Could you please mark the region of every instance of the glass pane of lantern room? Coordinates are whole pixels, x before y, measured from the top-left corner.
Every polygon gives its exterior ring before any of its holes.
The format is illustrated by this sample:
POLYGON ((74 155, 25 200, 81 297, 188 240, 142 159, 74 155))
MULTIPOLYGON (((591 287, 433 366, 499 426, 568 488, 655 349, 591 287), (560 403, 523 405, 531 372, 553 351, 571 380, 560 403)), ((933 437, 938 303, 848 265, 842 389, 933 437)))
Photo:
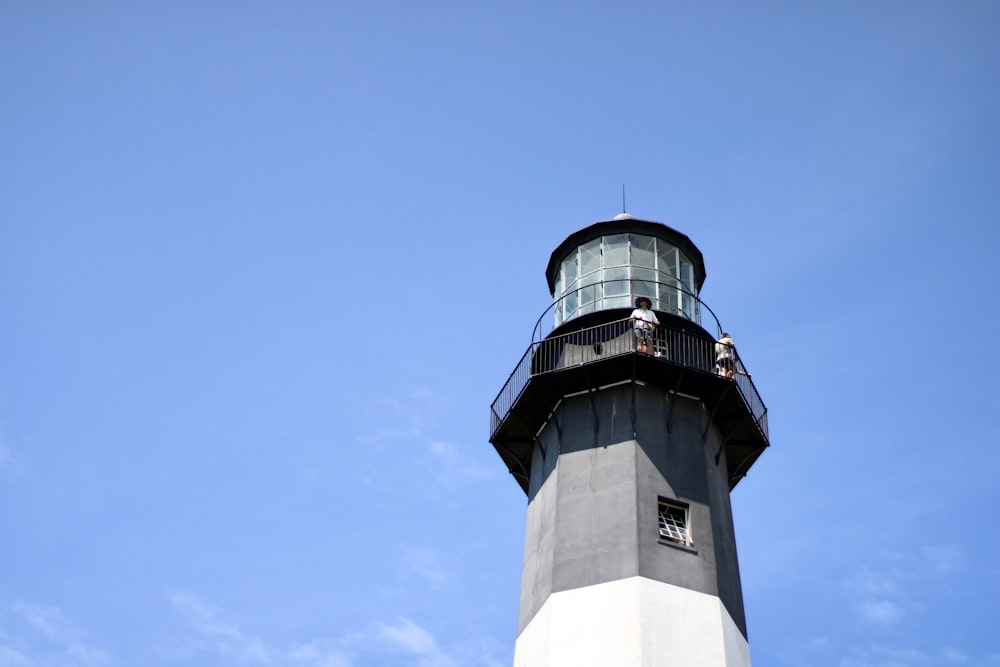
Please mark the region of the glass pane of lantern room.
POLYGON ((673 246, 662 240, 657 239, 658 269, 661 274, 660 278, 662 282, 668 277, 677 277, 677 249, 673 246))
POLYGON ((652 269, 655 268, 655 238, 653 237, 636 234, 631 234, 631 265, 645 267, 652 269))
POLYGON ((605 294, 609 296, 614 296, 627 295, 629 292, 629 282, 628 284, 629 271, 628 267, 604 269, 604 286, 605 294))
POLYGON ((695 314, 695 306, 696 300, 688 294, 681 294, 682 304, 683 316, 692 321, 696 321, 695 314))
POLYGON ((580 314, 594 312, 597 308, 596 302, 601 298, 601 284, 586 286, 580 290, 580 314))
POLYGON ((657 294, 656 275, 655 270, 647 269, 632 268, 632 292, 633 298, 642 297, 648 297, 652 302, 652 306, 654 310, 661 310, 657 294))
POLYGON ((564 307, 564 321, 572 318, 577 315, 578 296, 578 292, 572 291, 566 295, 563 301, 564 307))
POLYGON ((636 279, 646 281, 654 285, 651 292, 647 294, 636 294, 654 298, 656 297, 655 284, 657 280, 658 276, 655 270, 639 268, 632 268, 631 273, 634 281, 636 279))
POLYGON ((662 310, 655 292, 656 287, 654 283, 633 280, 632 285, 633 305, 635 299, 641 296, 649 298, 652 303, 652 310, 662 310))
POLYGON ((680 315, 679 296, 676 286, 676 281, 669 281, 674 284, 660 285, 661 306, 665 312, 674 315, 680 315))
POLYGON ((577 270, 577 253, 575 251, 563 261, 562 266, 563 286, 565 290, 570 290, 577 279, 578 275, 577 270))
POLYGON ((601 239, 597 238, 580 246, 579 251, 579 276, 583 277, 601 268, 601 239))
POLYGON ((603 263, 604 267, 611 267, 624 266, 629 263, 629 238, 628 234, 618 234, 603 237, 604 248, 603 249, 603 263))
POLYGON ((681 281, 684 286, 690 293, 695 294, 696 292, 693 277, 693 268, 691 262, 685 257, 681 255, 680 262, 680 275, 681 281))

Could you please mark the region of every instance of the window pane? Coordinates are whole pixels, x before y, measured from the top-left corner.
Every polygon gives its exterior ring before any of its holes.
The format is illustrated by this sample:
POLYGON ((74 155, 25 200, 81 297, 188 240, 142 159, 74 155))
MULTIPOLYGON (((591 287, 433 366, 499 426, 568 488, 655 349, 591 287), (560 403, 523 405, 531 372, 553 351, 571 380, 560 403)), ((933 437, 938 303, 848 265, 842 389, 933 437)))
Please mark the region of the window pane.
POLYGON ((628 234, 619 234, 604 237, 603 263, 605 267, 626 266, 629 262, 628 234))
POLYGON ((629 282, 628 284, 629 271, 628 267, 619 267, 621 268, 604 269, 604 286, 606 295, 627 295, 629 290, 629 282))
POLYGON ((584 276, 601 268, 601 239, 597 238, 585 244, 580 247, 580 275, 584 276))
POLYGON ((661 292, 660 297, 662 309, 666 312, 673 315, 680 315, 679 299, 677 290, 661 286, 661 292))
POLYGON ((655 283, 644 281, 632 280, 632 293, 633 299, 641 296, 649 298, 654 301, 656 300, 656 287, 655 283))
MULTIPOLYGON (((639 279, 656 283, 658 276, 656 270, 649 269, 633 268, 632 271, 632 279, 639 279)), ((650 294, 649 296, 655 296, 655 294, 650 294)))
POLYGON ((655 238, 637 234, 631 234, 631 265, 636 266, 655 268, 655 256, 654 252, 655 242, 655 238))
POLYGON ((554 282, 554 298, 559 298, 562 292, 562 288, 561 267, 557 273, 556 279, 554 282))
POLYGON ((683 284, 691 293, 695 293, 695 288, 693 278, 693 268, 691 263, 685 257, 681 257, 680 262, 680 277, 683 284))
POLYGON ((564 260, 562 266, 563 284, 568 286, 574 282, 578 278, 577 269, 577 253, 574 251, 571 255, 564 260))
POLYGON ((598 291, 601 287, 598 285, 590 285, 592 286, 585 287, 579 292, 580 296, 579 301, 581 305, 593 303, 598 297, 598 291))
POLYGON ((605 297, 603 304, 603 308, 607 309, 612 308, 616 308, 633 307, 629 295, 623 296, 605 297))
POLYGON ((687 507, 678 504, 674 504, 661 499, 659 503, 659 530, 660 538, 687 546, 693 546, 687 507))
POLYGON ((564 299, 564 321, 576 316, 577 312, 578 297, 578 293, 574 291, 566 295, 564 299))
POLYGON ((678 253, 675 247, 659 239, 657 240, 658 260, 658 269, 664 276, 677 277, 677 257, 678 253))
POLYGON ((687 294, 681 294, 681 307, 683 312, 683 316, 693 321, 695 320, 695 309, 694 307, 696 302, 694 298, 687 294))

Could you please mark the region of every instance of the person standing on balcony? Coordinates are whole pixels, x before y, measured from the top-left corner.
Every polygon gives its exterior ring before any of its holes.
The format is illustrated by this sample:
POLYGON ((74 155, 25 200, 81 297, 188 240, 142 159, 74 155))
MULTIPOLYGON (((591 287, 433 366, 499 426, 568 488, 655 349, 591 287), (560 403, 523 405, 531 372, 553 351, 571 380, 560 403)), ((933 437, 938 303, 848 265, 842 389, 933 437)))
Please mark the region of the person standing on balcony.
POLYGON ((719 375, 731 379, 734 377, 735 365, 735 343, 728 333, 723 333, 715 344, 716 363, 719 375))
POLYGON ((654 355, 653 335, 655 330, 660 324, 655 314, 651 309, 652 303, 648 297, 637 297, 635 301, 636 307, 630 318, 633 323, 634 331, 638 352, 652 356, 654 355))
POLYGON ((753 376, 749 373, 738 369, 736 363, 736 347, 733 340, 728 333, 723 333, 721 338, 715 343, 716 363, 718 367, 718 372, 720 376, 733 379, 737 373, 749 377, 753 376))

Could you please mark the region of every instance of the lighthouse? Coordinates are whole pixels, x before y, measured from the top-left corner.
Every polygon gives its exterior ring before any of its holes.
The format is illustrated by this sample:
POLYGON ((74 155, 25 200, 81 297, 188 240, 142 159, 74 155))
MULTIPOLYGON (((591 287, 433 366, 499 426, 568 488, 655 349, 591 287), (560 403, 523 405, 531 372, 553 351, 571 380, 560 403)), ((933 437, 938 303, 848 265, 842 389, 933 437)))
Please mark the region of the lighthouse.
POLYGON ((689 237, 670 226, 622 214, 571 233, 552 253, 545 272, 552 303, 534 325, 531 342, 491 406, 490 441, 528 501, 514 667, 747 667, 750 661, 730 494, 769 444, 766 409, 739 354, 709 306, 698 297, 706 277, 703 255, 689 237))

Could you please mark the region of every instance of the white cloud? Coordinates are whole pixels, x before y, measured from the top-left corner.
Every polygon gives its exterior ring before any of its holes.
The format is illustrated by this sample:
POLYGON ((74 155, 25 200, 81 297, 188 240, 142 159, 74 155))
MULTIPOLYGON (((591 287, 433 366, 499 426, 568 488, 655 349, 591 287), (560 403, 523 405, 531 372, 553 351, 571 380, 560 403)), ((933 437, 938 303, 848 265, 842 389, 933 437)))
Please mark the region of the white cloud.
POLYGON ((403 397, 381 397, 377 403, 378 414, 370 419, 372 430, 358 437, 358 441, 365 444, 386 447, 402 442, 406 444, 404 457, 419 457, 414 463, 424 468, 434 483, 424 487, 431 490, 442 489, 450 491, 465 484, 493 478, 498 474, 494 466, 486 467, 477 463, 479 459, 464 452, 449 442, 435 435, 447 410, 447 399, 426 388, 415 387, 409 389, 403 397))
POLYGON ((952 545, 934 545, 922 547, 921 553, 930 565, 935 574, 943 576, 951 574, 964 560, 964 552, 960 549, 952 545))
MULTIPOLYGON (((506 652, 492 637, 463 637, 455 643, 444 645, 428 630, 408 618, 396 617, 393 621, 378 623, 361 632, 347 632, 335 637, 323 637, 280 647, 242 631, 235 623, 225 619, 222 611, 201 597, 188 592, 171 592, 168 597, 175 610, 185 617, 204 643, 201 650, 216 653, 229 659, 232 664, 257 665, 274 665, 280 667, 349 667, 356 665, 387 664, 415 667, 498 667, 510 662, 496 658, 506 652)), ((22 667, 13 662, 10 667, 22 667)))
POLYGON ((964 561, 964 552, 954 545, 939 544, 920 547, 912 553, 882 552, 874 563, 865 563, 845 579, 843 586, 849 596, 853 599, 852 606, 863 622, 884 626, 892 625, 922 608, 920 601, 921 591, 927 587, 938 585, 941 580, 951 574, 964 561))
POLYGON ((396 619, 392 625, 380 625, 382 637, 406 653, 411 654, 416 660, 416 664, 420 667, 457 667, 457 663, 442 651, 434 637, 425 629, 408 619, 400 617, 396 619))
POLYGON ((239 663, 267 665, 299 665, 305 667, 350 667, 351 663, 343 650, 337 646, 335 641, 324 638, 298 644, 283 649, 270 646, 263 640, 245 633, 235 624, 222 618, 222 612, 209 602, 192 593, 173 591, 168 596, 171 604, 208 643, 211 650, 228 657, 235 658, 239 663))
POLYGON ((370 420, 374 426, 371 432, 360 437, 360 442, 378 442, 390 440, 421 440, 426 441, 431 439, 426 435, 428 428, 437 423, 438 418, 442 411, 443 400, 427 388, 410 388, 405 398, 384 397, 378 398, 378 415, 370 420))
POLYGON ((473 666, 488 667, 505 667, 510 664, 510 647, 499 645, 495 639, 487 637, 463 637, 459 640, 444 647, 440 641, 425 628, 405 617, 398 617, 390 624, 380 624, 380 639, 401 653, 409 656, 409 661, 402 663, 419 667, 469 667, 473 666))
POLYGON ((919 650, 911 647, 872 643, 864 645, 833 641, 826 638, 820 638, 788 647, 778 656, 780 664, 792 667, 812 667, 816 665, 835 665, 839 667, 1000 667, 1000 654, 975 656, 953 647, 946 647, 935 650, 919 650))
POLYGON ((993 655, 978 657, 971 656, 962 651, 949 647, 936 651, 923 651, 911 648, 873 644, 866 647, 856 647, 849 649, 848 654, 839 660, 838 667, 984 667, 1000 665, 1000 655, 993 655))
POLYGON ((873 622, 884 625, 888 625, 894 623, 899 620, 904 616, 904 612, 898 604, 888 600, 881 600, 877 601, 866 601, 856 606, 864 620, 873 622))
MULTIPOLYGON (((899 579, 904 575, 897 562, 881 563, 876 565, 866 564, 855 570, 845 581, 845 586, 852 595, 859 595, 881 597, 898 594, 900 588, 899 579)), ((888 560, 883 556, 882 561, 888 560)))
POLYGON ((450 573, 457 569, 454 559, 446 555, 434 551, 412 547, 403 547, 402 551, 405 567, 426 581, 437 587, 444 587, 454 584, 454 578, 450 573))
POLYGON ((171 592, 168 596, 173 607, 184 616, 198 632, 210 640, 215 649, 222 654, 234 657, 243 662, 263 664, 273 664, 274 658, 271 651, 258 639, 245 635, 236 626, 222 620, 218 611, 215 607, 193 594, 182 592, 171 592))
POLYGON ((0 667, 31 667, 32 663, 28 656, 17 650, 7 646, 0 644, 0 667))
POLYGON ((62 667, 98 667, 111 664, 112 660, 107 652, 93 644, 87 635, 61 608, 28 602, 16 602, 11 609, 13 622, 4 639, 4 644, 0 644, 0 667, 39 667, 58 664, 62 667))
POLYGON ((429 443, 426 463, 433 473, 439 484, 451 487, 470 482, 475 482, 496 477, 495 468, 487 468, 473 464, 474 459, 465 456, 452 444, 441 441, 434 441, 429 443))

